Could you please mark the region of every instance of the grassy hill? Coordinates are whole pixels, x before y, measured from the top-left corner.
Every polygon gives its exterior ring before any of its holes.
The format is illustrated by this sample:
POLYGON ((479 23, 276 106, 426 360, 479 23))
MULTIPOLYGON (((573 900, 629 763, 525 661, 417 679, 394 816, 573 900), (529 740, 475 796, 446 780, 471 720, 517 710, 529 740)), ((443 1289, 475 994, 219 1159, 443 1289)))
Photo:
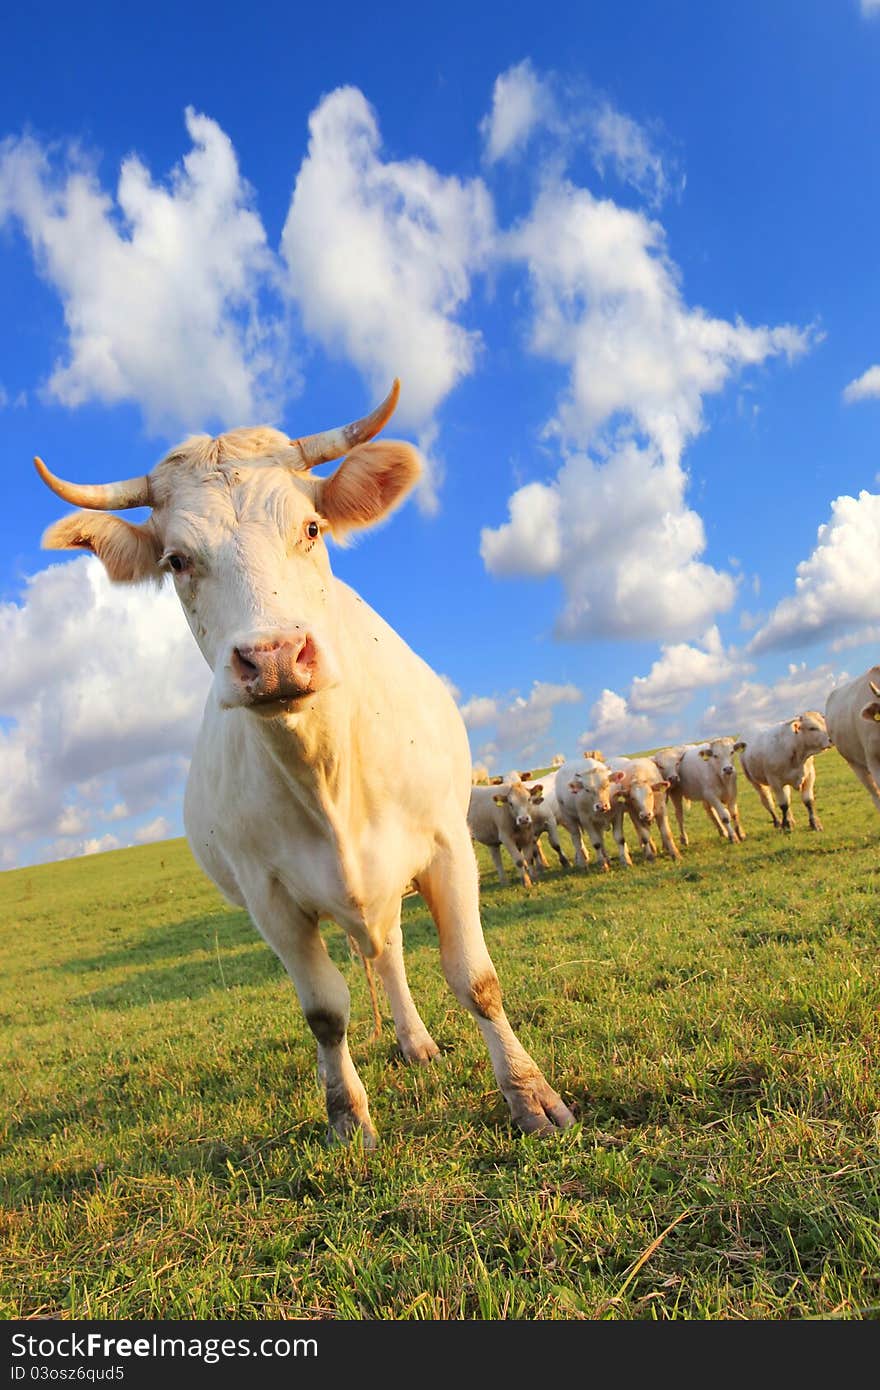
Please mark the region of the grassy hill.
POLYGON ((224 904, 178 840, 0 875, 0 1043, 2 1098, 0 1317, 136 1318, 735 1319, 873 1318, 880 1315, 880 978, 878 944, 880 816, 834 750, 818 759, 817 801, 825 833, 810 835, 802 808, 791 837, 774 831, 754 792, 740 778, 744 845, 721 843, 700 809, 690 812, 691 845, 680 867, 663 858, 604 875, 551 871, 527 894, 518 884, 502 890, 483 858, 483 923, 515 1029, 580 1117, 574 1130, 546 1142, 513 1132, 477 1030, 443 984, 433 927, 419 896, 403 905, 410 981, 422 1015, 445 1053, 432 1067, 414 1070, 398 1061, 390 1019, 375 1044, 364 974, 333 927, 327 944, 353 990, 352 1049, 382 1142, 377 1153, 329 1146, 312 1040, 282 968, 241 913, 224 904))

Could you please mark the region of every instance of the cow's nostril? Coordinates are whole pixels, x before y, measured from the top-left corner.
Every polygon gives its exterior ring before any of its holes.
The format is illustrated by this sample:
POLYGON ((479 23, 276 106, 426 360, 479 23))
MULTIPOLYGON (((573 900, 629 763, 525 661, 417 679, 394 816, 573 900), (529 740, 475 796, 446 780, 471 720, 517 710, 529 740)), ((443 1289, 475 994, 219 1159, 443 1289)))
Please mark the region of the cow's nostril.
POLYGON ((232 666, 235 673, 238 678, 245 681, 252 681, 259 675, 259 669, 256 663, 250 659, 246 653, 250 652, 254 649, 246 649, 234 648, 232 655, 232 666))

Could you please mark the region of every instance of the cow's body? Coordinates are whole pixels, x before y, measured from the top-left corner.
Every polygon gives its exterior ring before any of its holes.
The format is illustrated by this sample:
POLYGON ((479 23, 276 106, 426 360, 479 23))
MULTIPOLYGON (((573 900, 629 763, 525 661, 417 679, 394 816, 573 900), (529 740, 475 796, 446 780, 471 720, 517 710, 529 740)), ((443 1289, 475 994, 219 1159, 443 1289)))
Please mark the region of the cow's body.
POLYGON ((790 832, 793 823, 790 808, 792 788, 799 790, 808 814, 810 829, 820 831, 822 827, 815 811, 815 755, 831 746, 825 719, 820 712, 811 710, 772 726, 742 735, 744 746, 740 752, 740 762, 744 775, 757 792, 775 827, 790 832), (777 814, 774 795, 781 811, 781 818, 777 814))
MULTIPOLYGON (((674 780, 670 784, 668 794, 675 808, 684 846, 688 843, 684 827, 684 803, 700 801, 709 819, 720 835, 731 843, 746 839, 739 818, 737 799, 737 778, 733 754, 741 749, 742 744, 731 737, 722 737, 699 744, 685 746, 676 760, 674 780)), ((674 750, 661 750, 661 755, 653 757, 661 769, 667 762, 662 753, 674 750)))
POLYGON ((575 866, 586 869, 589 863, 582 834, 586 833, 596 853, 597 863, 601 871, 608 872, 609 866, 604 837, 611 824, 612 815, 610 770, 604 760, 595 756, 579 760, 570 760, 562 764, 556 772, 554 784, 559 820, 571 837, 575 855, 575 866))
POLYGON ((651 828, 656 822, 664 849, 677 862, 681 857, 672 837, 668 821, 666 798, 668 782, 661 774, 656 762, 648 757, 631 758, 621 757, 607 759, 612 774, 619 772, 623 774, 616 784, 612 813, 612 831, 616 842, 621 863, 630 866, 631 860, 625 839, 623 825, 625 815, 629 815, 638 836, 645 858, 653 861, 656 857, 656 849, 651 834, 651 828))
POLYGON ((573 1117, 513 1035, 479 921, 477 872, 467 822, 471 764, 464 725, 444 684, 352 590, 333 577, 323 536, 376 522, 401 500, 419 473, 418 457, 410 446, 393 441, 367 442, 382 426, 396 403, 396 388, 381 408, 358 424, 293 442, 274 430, 258 429, 190 440, 162 461, 148 477, 99 486, 64 484, 37 461, 42 477, 58 494, 87 508, 53 525, 43 541, 52 548, 91 548, 118 583, 154 579, 171 570, 191 630, 215 674, 187 785, 185 819, 193 854, 225 895, 245 908, 289 972, 316 1042, 332 1134, 375 1142, 366 1095, 348 1051, 349 994, 344 978, 330 959, 317 924, 327 917, 339 923, 375 965, 388 995, 401 1050, 409 1061, 430 1060, 438 1051, 412 1001, 403 964, 400 897, 414 880, 435 919, 446 980, 479 1025, 512 1116, 524 1130, 542 1132, 570 1124, 573 1117), (154 510, 139 527, 105 511, 146 505, 154 510), (315 478, 308 470, 345 453, 346 458, 329 478, 315 478))
POLYGON ((877 810, 880 811, 880 666, 873 666, 857 678, 832 690, 827 697, 825 712, 828 734, 836 748, 868 791, 877 810))
POLYGON ((500 883, 505 886, 508 882, 501 853, 502 846, 507 850, 520 876, 524 887, 532 887, 529 869, 534 853, 534 837, 533 816, 535 801, 518 778, 485 786, 472 786, 470 790, 467 820, 472 838, 487 847, 492 858, 500 883))

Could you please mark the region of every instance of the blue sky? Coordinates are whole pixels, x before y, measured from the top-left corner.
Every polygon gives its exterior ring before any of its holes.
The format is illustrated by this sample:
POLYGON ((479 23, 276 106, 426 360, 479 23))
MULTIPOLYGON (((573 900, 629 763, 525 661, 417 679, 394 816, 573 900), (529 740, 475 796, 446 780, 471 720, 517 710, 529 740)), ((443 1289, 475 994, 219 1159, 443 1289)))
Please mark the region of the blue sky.
POLYGON ((334 565, 455 688, 477 758, 497 772, 597 745, 608 754, 743 729, 822 706, 832 685, 875 662, 880 631, 880 279, 877 249, 880 218, 880 0, 745 0, 731 4, 560 3, 471 6, 151 5, 148 19, 107 5, 22 7, 3 21, 5 80, 0 95, 0 425, 6 501, 1 520, 0 863, 12 866, 181 834, 181 787, 209 676, 169 592, 110 587, 92 557, 42 552, 39 536, 65 509, 33 472, 35 452, 61 475, 90 482, 142 473, 188 433, 265 422, 302 434, 359 416, 401 376, 401 403, 388 433, 419 442, 428 480, 393 520, 332 557, 334 565))

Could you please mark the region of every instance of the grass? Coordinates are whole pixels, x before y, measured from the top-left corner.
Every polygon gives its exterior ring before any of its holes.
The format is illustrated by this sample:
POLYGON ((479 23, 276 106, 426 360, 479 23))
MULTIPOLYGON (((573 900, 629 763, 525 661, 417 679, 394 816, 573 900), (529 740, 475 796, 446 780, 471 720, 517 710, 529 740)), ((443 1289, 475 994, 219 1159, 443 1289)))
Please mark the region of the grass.
POLYGON ((445 1054, 428 1069, 400 1063, 389 1019, 375 1044, 365 980, 339 932, 328 929, 328 945, 353 991, 352 1049, 382 1141, 377 1153, 329 1146, 311 1039, 284 971, 241 913, 228 907, 196 868, 182 840, 0 875, 0 1024, 2 1091, 0 1316, 132 1319, 872 1319, 880 1316, 880 980, 877 969, 880 822, 863 790, 833 749, 818 760, 817 802, 826 831, 810 835, 802 808, 791 837, 776 832, 749 786, 739 793, 746 843, 722 844, 699 809, 690 813, 691 846, 681 867, 663 858, 606 874, 551 871, 530 891, 500 887, 483 859, 483 923, 514 1027, 580 1118, 574 1129, 547 1142, 513 1131, 477 1030, 443 985, 433 926, 418 896, 403 904, 409 975, 419 1008, 445 1054))

